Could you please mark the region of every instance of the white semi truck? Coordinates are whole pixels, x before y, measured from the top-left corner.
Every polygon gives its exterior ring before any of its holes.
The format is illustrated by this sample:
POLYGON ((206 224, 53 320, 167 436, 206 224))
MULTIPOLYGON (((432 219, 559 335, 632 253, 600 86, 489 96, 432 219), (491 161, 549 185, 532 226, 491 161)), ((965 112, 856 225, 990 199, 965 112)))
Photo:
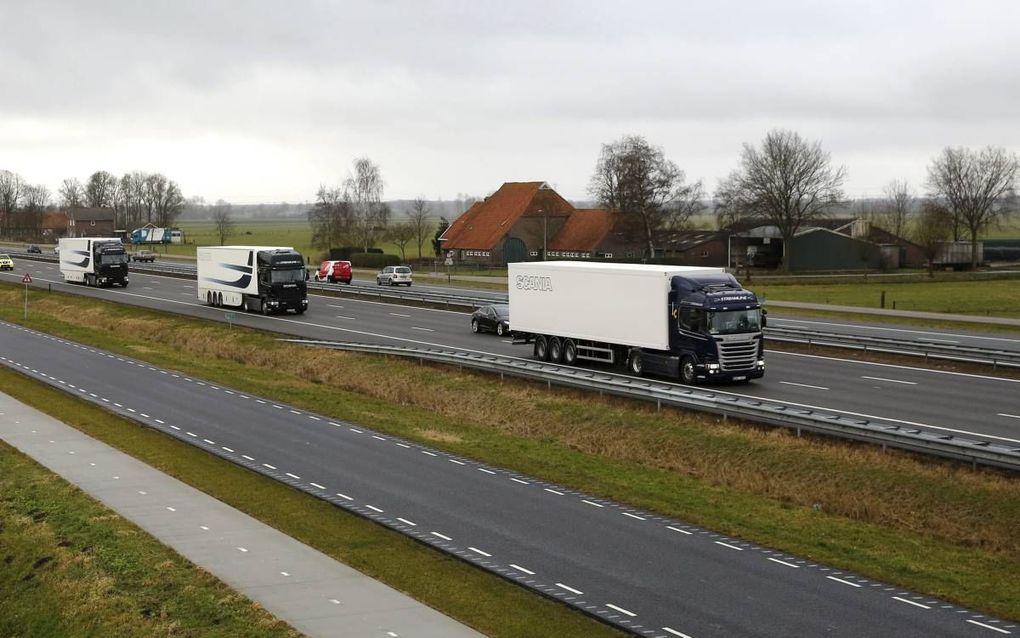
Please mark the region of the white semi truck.
POLYGON ((197 252, 197 292, 199 300, 214 306, 238 307, 246 311, 260 311, 264 314, 275 314, 290 309, 301 315, 308 308, 306 274, 302 255, 290 247, 244 246, 224 246, 220 247, 198 247, 197 252))
POLYGON ((121 240, 117 238, 60 238, 59 243, 59 268, 66 282, 83 283, 90 286, 110 287, 115 283, 127 288, 129 282, 128 271, 128 255, 121 240))
POLYGON ((763 311, 754 293, 743 289, 734 277, 721 268, 573 262, 516 262, 508 265, 509 283, 510 327, 517 341, 531 342, 536 359, 571 365, 583 360, 626 365, 632 374, 654 373, 690 384, 705 380, 745 381, 763 376, 765 368, 763 353, 763 311))

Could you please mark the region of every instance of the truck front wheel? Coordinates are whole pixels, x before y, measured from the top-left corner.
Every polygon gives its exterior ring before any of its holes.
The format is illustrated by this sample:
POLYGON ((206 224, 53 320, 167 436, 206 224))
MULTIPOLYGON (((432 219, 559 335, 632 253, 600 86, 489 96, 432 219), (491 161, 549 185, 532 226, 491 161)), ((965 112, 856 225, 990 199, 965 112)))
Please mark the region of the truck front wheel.
POLYGON ((536 337, 534 347, 534 357, 541 361, 546 361, 549 355, 548 348, 548 341, 545 335, 540 335, 536 337))
POLYGON ((633 350, 628 357, 628 369, 634 376, 641 376, 643 369, 643 362, 641 352, 637 350, 633 350))
POLYGON ((686 385, 694 385, 696 381, 695 363, 693 358, 689 356, 684 356, 680 362, 680 381, 686 385))

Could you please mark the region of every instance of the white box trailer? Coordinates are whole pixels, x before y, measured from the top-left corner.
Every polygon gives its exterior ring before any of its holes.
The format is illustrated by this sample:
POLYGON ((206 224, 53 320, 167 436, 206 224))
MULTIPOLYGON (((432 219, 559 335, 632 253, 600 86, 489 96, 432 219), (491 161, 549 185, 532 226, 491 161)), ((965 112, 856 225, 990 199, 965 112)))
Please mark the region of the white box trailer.
POLYGON ((88 238, 60 238, 58 244, 59 268, 66 282, 81 283, 91 286, 109 287, 115 283, 125 287, 129 284, 128 269, 128 256, 121 239, 114 237, 90 237, 88 238))
POLYGON ((307 272, 302 255, 290 247, 250 246, 221 246, 217 247, 198 247, 197 252, 197 293, 199 300, 213 306, 239 307, 244 310, 260 311, 267 315, 291 309, 300 314, 307 310, 307 272))
POLYGON ((754 294, 743 289, 723 268, 562 261, 509 263, 508 280, 511 332, 534 343, 534 354, 539 359, 572 365, 581 359, 611 363, 626 362, 632 373, 651 372, 678 377, 688 383, 708 378, 745 380, 763 375, 761 307, 754 294))

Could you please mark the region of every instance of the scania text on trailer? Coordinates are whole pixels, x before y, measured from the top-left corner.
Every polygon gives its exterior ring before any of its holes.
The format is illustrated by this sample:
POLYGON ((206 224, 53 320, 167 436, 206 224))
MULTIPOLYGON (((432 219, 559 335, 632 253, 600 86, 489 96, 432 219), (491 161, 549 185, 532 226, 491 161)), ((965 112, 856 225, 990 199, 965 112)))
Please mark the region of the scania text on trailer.
POLYGON ((532 342, 535 358, 570 365, 586 360, 611 364, 624 363, 632 374, 650 373, 675 378, 689 385, 700 380, 746 381, 764 376, 763 339, 764 314, 758 299, 722 268, 573 262, 517 262, 508 265, 511 329, 518 341, 532 342))
POLYGON ((302 255, 290 247, 236 246, 198 247, 197 252, 197 276, 198 298, 209 305, 239 307, 246 311, 260 311, 267 315, 289 310, 302 314, 307 308, 307 273, 302 255))
POLYGON ((128 271, 128 256, 120 239, 116 238, 61 238, 58 245, 59 268, 66 282, 83 283, 90 286, 108 287, 116 283, 123 287, 127 287, 129 282, 128 271))

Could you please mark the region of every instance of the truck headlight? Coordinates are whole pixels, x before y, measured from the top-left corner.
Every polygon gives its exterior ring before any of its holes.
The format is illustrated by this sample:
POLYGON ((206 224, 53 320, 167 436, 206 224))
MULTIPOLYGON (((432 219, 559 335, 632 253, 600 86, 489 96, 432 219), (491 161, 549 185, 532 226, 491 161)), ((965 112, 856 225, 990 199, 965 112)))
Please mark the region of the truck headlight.
POLYGON ((719 371, 720 369, 720 364, 718 363, 707 363, 706 367, 710 374, 711 373, 715 373, 719 371))
POLYGON ((757 363, 757 366, 760 368, 764 368, 765 366, 765 362, 763 359, 759 359, 757 363))

